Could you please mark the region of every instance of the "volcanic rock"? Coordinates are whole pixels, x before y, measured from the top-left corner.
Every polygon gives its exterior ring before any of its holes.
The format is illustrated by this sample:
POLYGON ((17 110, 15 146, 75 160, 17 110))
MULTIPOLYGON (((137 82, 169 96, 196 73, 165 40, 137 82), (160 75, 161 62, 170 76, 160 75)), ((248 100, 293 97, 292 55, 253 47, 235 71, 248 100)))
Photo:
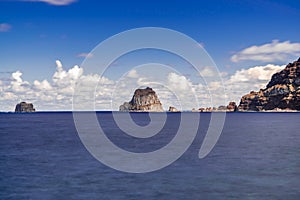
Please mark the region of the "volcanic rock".
POLYGON ((281 71, 273 75, 270 81, 267 85, 265 89, 261 89, 258 92, 252 91, 248 94, 244 95, 241 99, 239 107, 238 106, 239 111, 257 111, 280 110, 300 110, 300 57, 296 62, 290 63, 281 71))
POLYGON ((22 103, 17 104, 15 110, 16 113, 23 113, 34 112, 36 111, 35 108, 34 108, 32 103, 20 102, 22 103))
POLYGON ((143 89, 139 89, 135 90, 134 94, 130 102, 124 102, 124 104, 119 107, 120 112, 121 111, 138 112, 162 112, 164 111, 162 107, 162 105, 155 92, 152 88, 146 87, 148 88, 143 89))

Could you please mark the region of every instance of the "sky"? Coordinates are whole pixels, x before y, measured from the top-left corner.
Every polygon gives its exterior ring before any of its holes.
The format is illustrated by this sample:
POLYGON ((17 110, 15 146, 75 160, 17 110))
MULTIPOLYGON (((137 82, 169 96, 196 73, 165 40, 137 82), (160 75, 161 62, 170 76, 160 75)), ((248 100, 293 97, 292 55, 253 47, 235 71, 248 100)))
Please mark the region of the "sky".
MULTIPOLYGON (((287 63, 292 62, 300 57, 300 1, 277 0, 273 1, 250 0, 240 1, 226 0, 198 1, 167 1, 160 1, 156 0, 148 1, 119 1, 73 0, 0 0, 0 111, 13 111, 16 104, 20 101, 33 102, 37 110, 41 111, 54 110, 72 110, 73 95, 75 86, 81 77, 88 82, 99 85, 95 94, 96 98, 95 109, 100 110, 117 110, 119 105, 125 101, 129 101, 136 88, 148 85, 156 91, 166 109, 170 106, 174 106, 184 110, 190 110, 195 107, 202 106, 212 106, 211 99, 216 99, 216 103, 223 104, 216 94, 225 92, 226 100, 239 102, 241 96, 253 90, 258 90, 265 87, 273 74, 283 69, 287 63), (201 78, 194 75, 198 73, 192 70, 188 63, 169 53, 160 51, 144 50, 140 52, 134 52, 117 59, 102 78, 99 74, 87 74, 81 63, 96 56, 91 51, 103 41, 123 31, 142 27, 160 27, 174 30, 182 33, 196 41, 206 50, 217 66, 222 82, 214 81, 205 84, 201 78), (139 65, 152 62, 160 63, 174 67, 175 70, 165 70, 154 67, 134 68, 139 65), (159 76, 161 84, 152 84, 153 80, 159 76), (197 99, 197 104, 190 101, 191 95, 197 99)), ((209 68, 203 67, 201 74, 208 77, 212 76, 209 68)))

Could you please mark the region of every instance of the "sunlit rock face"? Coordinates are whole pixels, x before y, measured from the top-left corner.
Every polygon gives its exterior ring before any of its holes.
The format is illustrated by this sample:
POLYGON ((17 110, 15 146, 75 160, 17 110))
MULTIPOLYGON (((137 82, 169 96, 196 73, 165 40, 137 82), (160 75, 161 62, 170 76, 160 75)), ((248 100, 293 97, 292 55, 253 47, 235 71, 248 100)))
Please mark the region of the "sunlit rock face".
POLYGON ((300 57, 296 62, 290 63, 281 71, 273 75, 270 82, 267 84, 266 88, 261 90, 257 92, 253 91, 248 94, 244 95, 241 99, 240 104, 238 108, 241 111, 257 111, 280 110, 300 110, 300 57))
POLYGON ((180 112, 177 108, 170 106, 168 110, 170 112, 180 112))
POLYGON ((135 90, 134 94, 130 102, 124 102, 124 104, 119 107, 120 112, 121 111, 140 112, 162 112, 164 111, 162 107, 162 105, 155 92, 152 88, 146 87, 148 88, 143 89, 139 89, 135 90))

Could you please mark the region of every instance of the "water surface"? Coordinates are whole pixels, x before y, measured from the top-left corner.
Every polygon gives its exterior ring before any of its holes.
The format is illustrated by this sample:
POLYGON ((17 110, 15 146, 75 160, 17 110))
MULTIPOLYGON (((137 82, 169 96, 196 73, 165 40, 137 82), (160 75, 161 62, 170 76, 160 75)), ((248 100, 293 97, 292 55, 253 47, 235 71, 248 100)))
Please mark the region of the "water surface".
MULTIPOLYGON (((200 128, 194 142, 181 158, 169 166, 161 170, 144 174, 131 174, 117 171, 102 164, 92 157, 82 144, 76 131, 71 113, 35 113, 31 114, 0 114, 0 199, 300 199, 300 133, 299 129, 300 113, 227 113, 225 127, 219 140, 212 152, 205 159, 199 159, 198 154, 210 117, 210 113, 201 113, 200 128)), ((117 145, 127 150, 135 152, 148 152, 162 147, 172 139, 177 130, 180 113, 169 113, 167 123, 162 132, 149 139, 135 139, 123 133, 118 129, 109 112, 97 114, 101 125, 105 130, 109 138, 117 145)), ((132 118, 140 125, 146 125, 149 121, 148 115, 144 113, 135 113, 132 118)))

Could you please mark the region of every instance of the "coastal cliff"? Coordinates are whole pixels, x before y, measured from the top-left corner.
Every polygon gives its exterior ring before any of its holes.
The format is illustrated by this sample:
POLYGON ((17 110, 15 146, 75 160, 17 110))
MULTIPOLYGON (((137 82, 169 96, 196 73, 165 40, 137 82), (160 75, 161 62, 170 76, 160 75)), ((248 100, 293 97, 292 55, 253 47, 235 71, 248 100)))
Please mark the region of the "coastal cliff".
POLYGON ((244 95, 241 99, 238 109, 240 111, 274 111, 287 110, 285 111, 294 110, 300 110, 300 57, 296 62, 290 63, 281 71, 273 75, 270 81, 267 85, 265 89, 261 89, 258 92, 252 91, 248 94, 244 95))
POLYGON ((23 113, 34 112, 36 111, 35 108, 34 108, 32 103, 20 102, 22 103, 17 104, 15 110, 16 113, 23 113))
POLYGON ((134 94, 130 102, 126 102, 122 105, 119 108, 120 111, 140 112, 162 112, 164 111, 162 107, 162 105, 155 92, 152 88, 146 87, 148 88, 143 89, 139 89, 135 90, 134 94))

